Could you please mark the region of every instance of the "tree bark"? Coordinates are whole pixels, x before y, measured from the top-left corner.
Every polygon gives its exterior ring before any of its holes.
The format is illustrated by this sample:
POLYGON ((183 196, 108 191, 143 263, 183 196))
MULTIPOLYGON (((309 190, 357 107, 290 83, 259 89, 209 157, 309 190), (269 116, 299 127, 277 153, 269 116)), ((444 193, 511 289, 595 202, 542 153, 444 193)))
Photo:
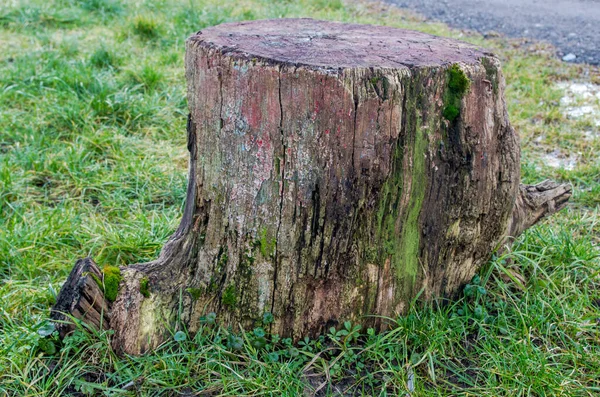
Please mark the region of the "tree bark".
POLYGON ((451 296, 468 281, 501 243, 566 205, 571 187, 548 182, 532 187, 520 186, 520 154, 518 137, 509 122, 504 99, 504 81, 498 59, 488 52, 464 43, 407 30, 301 19, 226 23, 197 33, 187 41, 186 70, 190 116, 188 121, 189 183, 182 222, 155 262, 121 267, 122 279, 116 299, 110 306, 110 328, 115 330, 113 344, 117 350, 133 354, 151 350, 174 330, 183 325, 193 333, 206 313, 216 312, 221 325, 252 327, 268 312, 274 315, 271 332, 295 338, 314 336, 346 319, 382 328, 381 316, 393 317, 405 312, 412 299, 451 296))

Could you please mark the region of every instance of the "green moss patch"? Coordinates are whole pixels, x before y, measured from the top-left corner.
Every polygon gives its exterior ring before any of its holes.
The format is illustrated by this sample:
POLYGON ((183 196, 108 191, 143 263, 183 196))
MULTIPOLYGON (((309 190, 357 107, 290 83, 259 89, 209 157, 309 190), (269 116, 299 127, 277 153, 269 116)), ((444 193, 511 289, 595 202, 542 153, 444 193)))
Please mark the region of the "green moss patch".
POLYGON ((203 289, 201 288, 187 288, 186 290, 190 295, 194 301, 199 299, 203 292, 203 289))
POLYGON ((375 76, 368 80, 371 84, 373 89, 377 95, 381 100, 386 100, 390 97, 388 95, 389 87, 389 83, 388 79, 384 76, 375 76))
POLYGON ((230 307, 231 308, 235 306, 237 302, 237 293, 235 285, 231 284, 225 289, 225 290, 222 296, 222 303, 226 306, 230 307))
POLYGON ((448 69, 448 83, 445 97, 443 115, 448 121, 454 121, 459 116, 462 98, 468 90, 470 86, 470 81, 463 71, 461 70, 459 66, 455 64, 448 69))
POLYGON ((260 238, 256 245, 260 246, 260 251, 263 257, 267 258, 275 254, 276 239, 269 239, 268 234, 266 229, 262 229, 260 233, 260 238))
POLYGON ((140 281, 140 292, 143 296, 147 298, 150 296, 149 285, 149 281, 148 277, 143 277, 140 281))
POLYGON ((103 280, 99 280, 97 277, 93 277, 96 282, 102 289, 107 300, 114 302, 117 296, 120 282, 122 281, 121 273, 119 267, 113 266, 105 266, 102 271, 103 275, 103 280))

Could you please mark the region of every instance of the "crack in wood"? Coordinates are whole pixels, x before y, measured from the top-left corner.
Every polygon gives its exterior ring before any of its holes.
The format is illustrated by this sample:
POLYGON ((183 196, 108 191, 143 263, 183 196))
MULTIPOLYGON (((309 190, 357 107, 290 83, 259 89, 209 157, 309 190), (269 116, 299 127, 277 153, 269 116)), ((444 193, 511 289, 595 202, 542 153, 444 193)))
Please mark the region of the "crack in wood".
POLYGON ((282 223, 285 188, 286 153, 287 149, 283 128, 283 119, 282 88, 282 66, 278 66, 278 98, 280 114, 279 126, 279 130, 281 137, 282 152, 281 169, 280 175, 281 179, 280 195, 278 224, 276 229, 275 250, 275 259, 274 263, 275 265, 273 277, 273 289, 271 301, 271 311, 273 314, 275 307, 275 302, 277 287, 278 268, 279 268, 281 260, 279 253, 279 235, 282 223))
POLYGON ((358 107, 359 103, 358 93, 356 90, 356 83, 355 81, 356 77, 355 70, 352 74, 352 95, 354 104, 353 125, 352 148, 351 165, 354 169, 355 165, 355 159, 354 161, 355 153, 355 142, 356 138, 357 120, 358 107))

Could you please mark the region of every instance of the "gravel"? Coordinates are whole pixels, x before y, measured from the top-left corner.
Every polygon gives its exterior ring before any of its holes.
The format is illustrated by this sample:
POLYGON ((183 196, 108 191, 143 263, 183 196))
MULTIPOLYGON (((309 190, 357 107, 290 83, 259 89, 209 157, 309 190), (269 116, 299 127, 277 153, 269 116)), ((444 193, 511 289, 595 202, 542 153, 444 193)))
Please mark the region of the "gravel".
POLYGON ((484 34, 502 33, 510 37, 523 37, 550 42, 557 48, 557 55, 566 62, 585 63, 600 65, 600 0, 385 0, 389 3, 418 12, 428 18, 438 20, 455 27, 474 30, 484 34))

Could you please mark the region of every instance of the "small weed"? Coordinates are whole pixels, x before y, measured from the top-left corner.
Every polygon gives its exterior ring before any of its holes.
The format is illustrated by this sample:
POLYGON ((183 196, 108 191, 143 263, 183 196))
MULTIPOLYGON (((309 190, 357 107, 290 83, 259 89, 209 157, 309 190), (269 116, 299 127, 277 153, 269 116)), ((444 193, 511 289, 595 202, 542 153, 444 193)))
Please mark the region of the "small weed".
POLYGON ((138 15, 134 18, 132 28, 134 33, 143 39, 147 40, 151 40, 160 37, 160 26, 157 20, 153 16, 147 15, 138 15))
POLYGON ((90 57, 89 61, 91 65, 100 68, 106 68, 115 67, 119 64, 119 60, 113 52, 109 50, 102 46, 95 51, 90 57))
POLYGON ((146 65, 138 72, 129 72, 130 81, 134 84, 138 84, 144 87, 145 90, 151 91, 155 90, 159 88, 164 78, 163 74, 158 70, 150 65, 146 65))

